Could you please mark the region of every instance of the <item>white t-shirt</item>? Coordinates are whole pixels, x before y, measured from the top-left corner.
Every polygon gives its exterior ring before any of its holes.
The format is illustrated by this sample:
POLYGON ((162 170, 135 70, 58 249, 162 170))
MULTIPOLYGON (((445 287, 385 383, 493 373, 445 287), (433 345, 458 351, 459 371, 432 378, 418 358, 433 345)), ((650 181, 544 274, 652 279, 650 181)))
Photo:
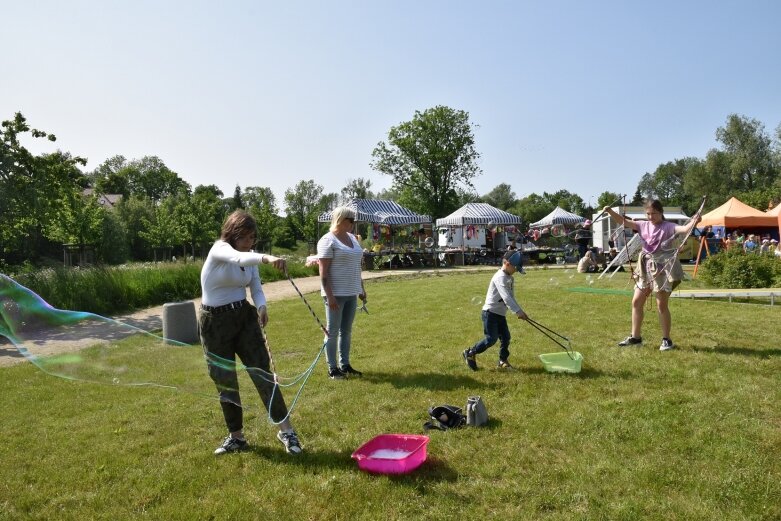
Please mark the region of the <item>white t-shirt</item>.
POLYGON ((506 273, 503 269, 499 269, 493 276, 488 286, 485 302, 482 309, 505 317, 508 309, 516 315, 521 309, 514 296, 514 281, 513 276, 506 273))
MULTIPOLYGON (((352 246, 345 245, 335 236, 333 232, 329 232, 320 239, 317 246, 317 258, 331 260, 327 275, 334 296, 354 296, 362 293, 361 274, 361 262, 363 254, 363 250, 353 234, 348 233, 352 246)), ((321 282, 321 295, 325 297, 326 293, 321 282)))
POLYGON ((258 308, 267 303, 262 287, 258 269, 258 265, 262 263, 264 255, 253 252, 241 252, 235 249, 228 243, 222 240, 218 240, 213 245, 202 268, 201 274, 202 304, 215 307, 246 299, 246 287, 249 285, 253 303, 258 308))

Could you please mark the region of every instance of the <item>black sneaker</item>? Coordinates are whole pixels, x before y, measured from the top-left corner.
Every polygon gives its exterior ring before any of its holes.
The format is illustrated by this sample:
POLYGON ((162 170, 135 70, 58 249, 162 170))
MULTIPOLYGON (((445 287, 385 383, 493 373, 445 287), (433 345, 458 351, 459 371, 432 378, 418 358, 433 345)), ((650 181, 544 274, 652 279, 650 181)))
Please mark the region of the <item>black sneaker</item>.
POLYGON ((473 371, 477 371, 478 369, 476 362, 475 355, 470 353, 471 350, 467 349, 463 351, 462 355, 468 367, 473 371))
POLYGON ((340 369, 341 372, 348 375, 362 376, 363 373, 354 369, 350 364, 344 364, 340 369))
POLYGON ((630 335, 620 342, 619 341, 618 346, 623 346, 621 347, 638 345, 642 344, 642 338, 637 338, 630 335))
POLYGON ((226 437, 221 446, 217 448, 214 452, 215 455, 220 455, 228 453, 244 451, 249 449, 249 445, 247 441, 243 439, 234 438, 230 436, 226 437))
POLYGON ((329 368, 328 374, 329 378, 337 380, 342 380, 347 379, 347 374, 338 368, 329 368))
POLYGON ((296 454, 300 454, 302 451, 296 432, 286 432, 278 431, 277 437, 284 445, 287 453, 296 454))
POLYGON ((501 369, 513 369, 513 366, 506 360, 499 360, 497 367, 501 369))
POLYGON ((661 351, 665 351, 673 349, 675 346, 673 342, 670 338, 663 338, 659 350, 661 351))

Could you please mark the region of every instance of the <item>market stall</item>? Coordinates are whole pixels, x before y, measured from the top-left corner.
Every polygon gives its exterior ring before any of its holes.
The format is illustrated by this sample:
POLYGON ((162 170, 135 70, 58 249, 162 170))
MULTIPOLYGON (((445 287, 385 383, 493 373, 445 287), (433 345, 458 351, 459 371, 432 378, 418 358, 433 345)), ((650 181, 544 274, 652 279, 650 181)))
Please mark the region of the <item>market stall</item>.
POLYGON ((439 239, 438 244, 440 252, 451 257, 451 262, 458 264, 495 262, 498 254, 500 255, 509 241, 508 234, 514 238, 521 232, 520 226, 522 222, 521 218, 517 216, 496 208, 486 203, 468 203, 451 214, 435 221, 439 239))
MULTIPOLYGON (((393 201, 387 200, 353 198, 346 206, 356 212, 355 231, 357 236, 360 223, 365 223, 367 236, 362 238, 372 240, 373 248, 364 254, 364 264, 366 269, 390 268, 424 266, 434 262, 433 239, 427 243, 432 245, 427 247, 426 238, 432 237, 431 222, 430 216, 417 214, 393 201)), ((331 220, 331 211, 318 215, 318 222, 328 224, 331 220)))

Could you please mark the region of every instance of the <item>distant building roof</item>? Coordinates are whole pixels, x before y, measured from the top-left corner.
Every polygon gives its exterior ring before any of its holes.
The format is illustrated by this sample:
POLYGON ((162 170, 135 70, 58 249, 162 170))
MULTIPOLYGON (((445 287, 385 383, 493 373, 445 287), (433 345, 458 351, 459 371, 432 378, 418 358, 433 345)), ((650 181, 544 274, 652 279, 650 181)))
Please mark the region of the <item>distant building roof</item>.
POLYGON ((83 191, 83 196, 91 196, 96 195, 98 203, 102 206, 107 207, 113 207, 120 202, 122 198, 122 194, 104 194, 99 192, 97 193, 92 188, 88 188, 83 191))

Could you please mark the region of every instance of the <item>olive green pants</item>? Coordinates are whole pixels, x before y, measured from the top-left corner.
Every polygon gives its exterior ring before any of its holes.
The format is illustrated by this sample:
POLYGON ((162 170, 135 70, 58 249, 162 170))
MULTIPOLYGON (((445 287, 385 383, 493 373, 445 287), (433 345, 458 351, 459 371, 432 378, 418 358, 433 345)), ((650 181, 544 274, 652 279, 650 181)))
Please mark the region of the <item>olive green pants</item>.
POLYGON ((202 344, 207 361, 209 375, 217 387, 224 417, 229 432, 237 432, 243 430, 243 411, 240 398, 238 378, 235 361, 237 356, 246 368, 251 379, 255 386, 266 409, 270 411, 272 420, 278 423, 287 416, 287 409, 279 387, 274 391, 275 386, 269 373, 269 359, 262 332, 258 323, 258 315, 255 307, 248 303, 242 307, 220 313, 214 313, 201 309, 199 325, 202 344))

